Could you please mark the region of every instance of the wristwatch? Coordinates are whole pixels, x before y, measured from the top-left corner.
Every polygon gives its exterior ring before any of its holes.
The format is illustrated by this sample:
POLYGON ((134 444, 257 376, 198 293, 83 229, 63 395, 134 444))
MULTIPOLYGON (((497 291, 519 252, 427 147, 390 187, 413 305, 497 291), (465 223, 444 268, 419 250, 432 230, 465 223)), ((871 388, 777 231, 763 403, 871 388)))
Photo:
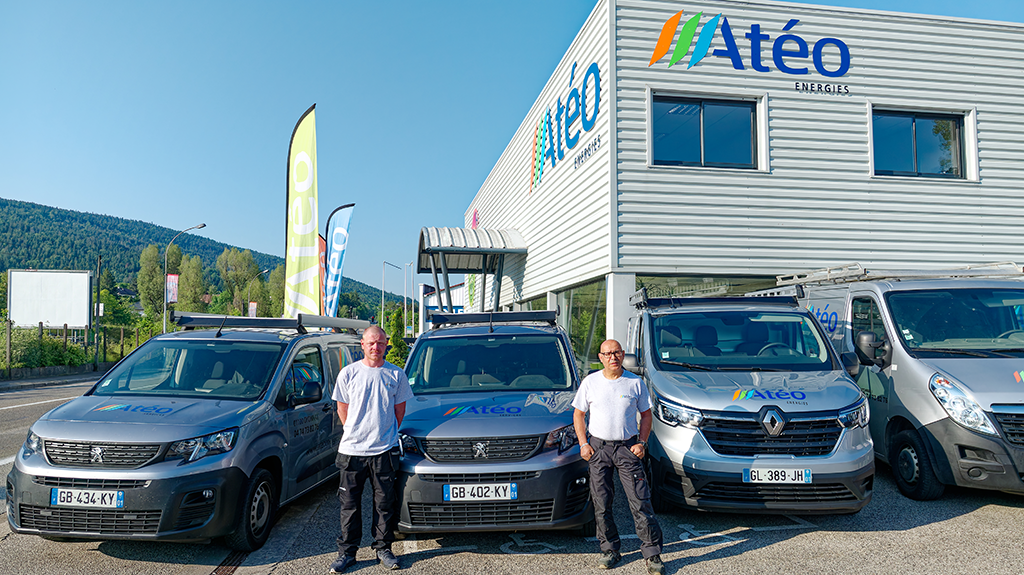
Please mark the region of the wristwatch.
POLYGON ((639 443, 643 448, 646 452, 648 448, 648 442, 643 440, 642 439, 639 443))

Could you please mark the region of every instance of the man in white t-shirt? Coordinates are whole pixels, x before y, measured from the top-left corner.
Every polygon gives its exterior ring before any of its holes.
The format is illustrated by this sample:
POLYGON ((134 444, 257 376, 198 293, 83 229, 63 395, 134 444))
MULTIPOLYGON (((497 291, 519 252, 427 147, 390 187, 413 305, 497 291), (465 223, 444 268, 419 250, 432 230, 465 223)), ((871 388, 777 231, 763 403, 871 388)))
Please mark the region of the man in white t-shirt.
POLYGON ((338 414, 344 429, 336 462, 340 469, 341 535, 337 538, 338 558, 331 565, 331 573, 342 573, 356 562, 355 557, 362 535, 361 503, 364 484, 369 478, 374 492, 374 507, 372 517, 374 542, 372 546, 380 563, 387 569, 399 569, 399 562, 391 550, 396 518, 396 484, 399 465, 398 431, 405 413, 406 402, 414 396, 404 370, 384 360, 388 339, 384 331, 375 325, 364 330, 361 341, 365 358, 340 370, 332 397, 337 403, 338 414))
POLYGON ((602 553, 597 567, 605 569, 615 566, 620 560, 620 539, 613 519, 612 504, 614 493, 613 472, 617 469, 632 513, 648 571, 651 575, 662 575, 665 571, 660 556, 662 548, 662 531, 656 519, 650 500, 650 489, 642 464, 652 423, 651 403, 647 388, 642 379, 622 368, 623 350, 618 342, 610 339, 601 344, 599 355, 604 370, 587 375, 573 401, 575 430, 581 446, 581 456, 589 462, 591 494, 595 509, 597 535, 602 553), (589 410, 589 440, 586 415, 589 410))

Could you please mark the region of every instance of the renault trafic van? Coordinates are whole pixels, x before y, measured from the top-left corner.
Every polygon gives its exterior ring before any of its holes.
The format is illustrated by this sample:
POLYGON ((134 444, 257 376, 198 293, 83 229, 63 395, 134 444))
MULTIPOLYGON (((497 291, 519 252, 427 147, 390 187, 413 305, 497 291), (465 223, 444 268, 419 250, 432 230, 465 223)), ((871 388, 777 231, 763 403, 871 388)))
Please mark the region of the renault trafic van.
POLYGON ((845 369, 857 370, 856 356, 839 357, 818 322, 792 298, 648 298, 643 289, 630 299, 638 311, 632 318, 623 366, 643 377, 652 396, 654 414, 648 459, 653 490, 652 503, 661 508, 667 503, 704 510, 804 514, 857 512, 871 500, 874 459, 869 433, 867 401, 845 369))
POLYGON ((800 303, 817 316, 840 351, 856 351, 863 366, 856 381, 869 400, 871 415, 870 428, 878 458, 891 464, 899 491, 914 500, 938 499, 948 485, 1024 493, 1024 286, 1020 267, 1010 264, 959 270, 937 271, 874 271, 855 264, 778 277, 778 284, 798 296, 800 303))

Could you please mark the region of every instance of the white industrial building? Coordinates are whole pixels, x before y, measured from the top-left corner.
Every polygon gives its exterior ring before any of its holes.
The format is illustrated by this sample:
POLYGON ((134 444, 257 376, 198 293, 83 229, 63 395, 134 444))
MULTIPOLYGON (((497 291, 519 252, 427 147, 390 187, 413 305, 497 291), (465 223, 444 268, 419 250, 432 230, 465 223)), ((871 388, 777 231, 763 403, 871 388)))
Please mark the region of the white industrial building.
MULTIPOLYGON (((561 309, 560 320, 572 333, 577 354, 595 360, 597 344, 605 337, 625 338, 630 296, 641 285, 658 294, 739 293, 774 284, 774 275, 856 261, 875 268, 946 268, 963 264, 1020 259, 1024 234, 1024 27, 1019 24, 763 1, 701 0, 694 2, 642 0, 600 0, 466 211, 465 228, 518 231, 526 248, 466 282, 487 282, 468 298, 466 309, 561 309)), ((421 240, 420 270, 429 272, 431 255, 421 240)))

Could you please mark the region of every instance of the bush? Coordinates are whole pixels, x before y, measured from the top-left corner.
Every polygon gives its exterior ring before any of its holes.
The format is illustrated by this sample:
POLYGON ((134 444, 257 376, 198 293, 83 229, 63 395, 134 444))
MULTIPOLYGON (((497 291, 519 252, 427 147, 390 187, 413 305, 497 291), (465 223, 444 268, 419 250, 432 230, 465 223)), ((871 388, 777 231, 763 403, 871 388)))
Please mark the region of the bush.
MULTIPOLYGON (((20 368, 30 368, 65 365, 70 366, 84 365, 92 360, 87 356, 81 345, 69 342, 65 351, 62 338, 45 335, 40 340, 35 329, 16 329, 12 331, 11 344, 11 367, 20 368)), ((0 366, 6 368, 6 353, 0 359, 0 366)))

